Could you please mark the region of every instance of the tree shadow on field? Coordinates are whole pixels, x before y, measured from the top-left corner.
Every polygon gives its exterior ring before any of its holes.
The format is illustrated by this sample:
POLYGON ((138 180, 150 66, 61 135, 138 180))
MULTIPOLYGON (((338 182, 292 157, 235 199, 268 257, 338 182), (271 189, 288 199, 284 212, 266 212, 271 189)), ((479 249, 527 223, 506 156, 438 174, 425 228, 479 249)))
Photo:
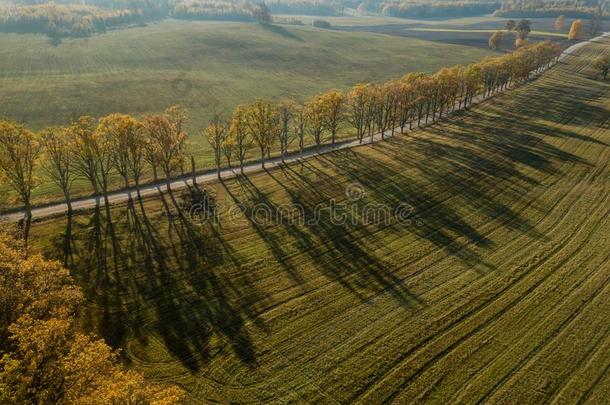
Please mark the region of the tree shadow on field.
MULTIPOLYGON (((306 262, 314 264, 316 269, 329 279, 339 284, 362 301, 367 301, 373 296, 387 292, 403 306, 410 307, 424 303, 406 288, 403 281, 394 274, 383 261, 378 258, 370 248, 375 245, 375 235, 368 233, 366 229, 350 222, 342 223, 334 223, 329 206, 329 201, 317 191, 318 187, 308 187, 307 183, 299 182, 291 182, 291 188, 285 185, 286 178, 279 180, 277 171, 265 171, 267 175, 289 196, 290 205, 276 203, 267 195, 247 176, 239 176, 235 183, 242 192, 238 193, 232 190, 230 185, 225 184, 225 189, 236 205, 242 207, 242 211, 259 236, 265 243, 281 267, 289 271, 290 278, 302 288, 306 288, 299 273, 299 265, 304 263, 303 256, 307 256, 306 262), (260 216, 256 216, 250 208, 261 204, 270 208, 275 214, 270 222, 262 223, 260 216)), ((281 168, 286 173, 291 170, 290 166, 281 168)))
MULTIPOLYGON (((197 371, 227 344, 244 365, 251 367, 257 363, 254 347, 246 327, 247 322, 266 333, 266 328, 257 315, 266 301, 256 290, 244 265, 212 225, 199 227, 188 220, 179 207, 168 201, 165 196, 160 196, 158 201, 149 200, 112 209, 116 249, 103 249, 113 238, 107 232, 96 233, 99 237, 75 231, 79 238, 72 251, 81 258, 86 258, 92 252, 91 244, 102 248, 95 256, 101 260, 79 260, 72 271, 80 275, 103 275, 105 283, 85 290, 89 299, 97 305, 90 307, 88 318, 102 336, 116 347, 124 346, 126 336, 136 340, 144 348, 152 335, 162 341, 170 354, 190 370, 197 371), (108 261, 116 261, 115 271, 108 272, 108 261), (220 344, 211 345, 213 335, 219 337, 220 344)), ((83 279, 81 284, 88 286, 90 281, 83 279)))
POLYGON ((285 28, 281 26, 277 25, 270 24, 268 25, 262 25, 263 29, 270 32, 281 36, 290 39, 295 40, 299 42, 303 42, 303 39, 298 36, 292 32, 289 31, 285 28))
MULTIPOLYGON (((403 225, 395 225, 405 227, 402 231, 406 231, 432 243, 438 248, 459 259, 467 265, 481 269, 492 270, 490 266, 471 248, 471 244, 483 248, 490 247, 493 243, 465 221, 460 213, 451 208, 437 193, 429 191, 415 179, 403 175, 400 169, 391 167, 379 161, 360 151, 352 149, 331 155, 323 155, 318 158, 333 166, 335 170, 345 176, 352 182, 362 185, 365 191, 374 201, 391 206, 398 206, 402 203, 412 207, 414 214, 418 219, 417 224, 403 225)), ((373 147, 377 148, 381 145, 386 146, 385 142, 373 147)), ((387 153, 384 148, 382 153, 387 153)))

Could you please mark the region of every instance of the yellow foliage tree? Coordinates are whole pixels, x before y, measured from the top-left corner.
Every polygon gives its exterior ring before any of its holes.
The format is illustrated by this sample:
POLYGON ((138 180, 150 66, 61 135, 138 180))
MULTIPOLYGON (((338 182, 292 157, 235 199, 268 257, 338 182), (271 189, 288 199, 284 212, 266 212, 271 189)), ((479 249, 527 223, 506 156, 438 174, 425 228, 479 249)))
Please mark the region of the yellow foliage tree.
POLYGON ((176 387, 167 388, 149 385, 138 372, 123 370, 119 363, 118 354, 101 340, 90 334, 83 333, 78 329, 77 310, 85 302, 81 291, 73 284, 68 272, 57 262, 45 260, 40 254, 25 258, 22 244, 4 234, 0 234, 0 348, 3 354, 0 360, 0 403, 98 404, 102 403, 173 404, 180 402, 184 393, 176 387))
POLYGON ((269 101, 258 99, 247 110, 246 121, 249 134, 259 148, 261 155, 261 162, 263 169, 265 166, 265 155, 268 155, 273 144, 278 137, 279 132, 281 129, 277 108, 269 101))
POLYGON ((572 24, 568 35, 568 39, 571 40, 576 40, 581 38, 583 33, 583 24, 581 20, 575 20, 572 24))
POLYGON ((557 31, 561 31, 564 29, 565 25, 565 18, 563 15, 559 15, 561 16, 558 16, 554 23, 554 27, 557 31))
POLYGON ((204 135, 206 139, 212 148, 213 149, 215 162, 217 172, 217 176, 220 180, 221 176, 220 172, 221 166, 221 160, 223 149, 223 142, 225 141, 227 130, 227 126, 221 119, 217 114, 212 119, 209 124, 204 130, 204 135))
POLYGON ((41 147, 36 135, 24 126, 14 123, 6 121, 0 121, 0 180, 6 181, 18 194, 25 208, 26 219, 25 217, 24 240, 28 240, 29 227, 32 215, 31 210, 31 193, 36 183, 34 175, 34 168, 40 155, 41 147))

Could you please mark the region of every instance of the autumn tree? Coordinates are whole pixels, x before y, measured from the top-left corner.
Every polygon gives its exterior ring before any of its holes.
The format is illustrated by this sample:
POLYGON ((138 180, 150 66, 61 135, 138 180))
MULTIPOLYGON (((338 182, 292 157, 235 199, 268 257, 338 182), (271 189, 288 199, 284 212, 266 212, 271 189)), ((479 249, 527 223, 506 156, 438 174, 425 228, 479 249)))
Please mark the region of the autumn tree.
MULTIPOLYGON (((144 124, 129 115, 121 114, 112 114, 101 119, 97 129, 107 136, 111 147, 110 157, 114 166, 123 179, 125 188, 129 191, 130 185, 129 177, 133 178, 139 197, 139 184, 142 173, 147 139, 145 132, 144 124)), ((129 193, 129 198, 131 201, 131 193, 129 193)))
MULTIPOLYGON (((171 106, 165 110, 165 115, 169 120, 177 136, 181 137, 186 141, 187 135, 183 129, 184 124, 188 118, 188 111, 180 104, 171 106)), ((182 174, 184 173, 184 149, 181 150, 182 156, 178 165, 180 169, 182 174)), ((184 148, 185 142, 181 143, 181 148, 184 148)))
POLYGON ((502 45, 502 42, 504 35, 502 31, 495 31, 490 37, 488 43, 490 49, 496 50, 500 50, 502 45))
POLYGON ((34 175, 34 169, 37 164, 41 149, 41 145, 34 133, 24 126, 16 123, 5 121, 0 121, 0 179, 7 182, 16 192, 20 198, 25 210, 25 216, 24 239, 28 241, 30 223, 32 215, 31 204, 31 194, 36 182, 34 175))
POLYGON ((583 25, 582 21, 579 19, 573 22, 571 26, 570 30, 568 34, 568 39, 571 40, 577 40, 581 38, 583 33, 583 25))
MULTIPOLYGON (((387 127, 388 96, 389 97, 387 92, 389 89, 384 83, 379 85, 374 85, 372 95, 373 107, 373 124, 380 133, 383 140, 387 127)), ((373 143, 375 130, 371 130, 369 133, 371 143, 373 143)))
POLYGON ((561 15, 557 17, 554 23, 554 26, 555 30, 560 31, 562 31, 565 27, 565 16, 563 15, 561 15))
POLYGON ((278 133, 278 138, 280 145, 280 154, 282 163, 285 163, 285 156, 288 152, 289 145, 292 142, 294 133, 291 129, 291 125, 294 115, 296 112, 296 107, 293 102, 282 102, 277 106, 279 123, 280 127, 278 133))
POLYGON ((409 129, 412 129, 412 123, 415 113, 415 108, 417 101, 417 94, 416 89, 419 78, 423 76, 423 73, 417 72, 413 72, 406 75, 400 80, 398 89, 399 117, 399 124, 401 133, 404 133, 407 122, 409 125, 409 129))
POLYGON ((232 166, 232 162, 236 152, 236 146, 235 139, 230 131, 230 122, 225 123, 226 127, 221 143, 221 150, 223 155, 227 162, 227 165, 230 169, 232 166))
POLYGON ((75 156, 69 136, 69 132, 65 128, 53 127, 41 131, 40 140, 43 147, 44 157, 42 166, 49 177, 61 190, 64 196, 67 208, 67 214, 71 215, 73 210, 70 191, 72 183, 75 178, 74 167, 73 168, 75 156))
POLYGON ((150 386, 138 372, 122 370, 118 353, 114 351, 102 340, 79 329, 78 311, 85 303, 83 294, 73 283, 67 270, 54 261, 48 261, 38 254, 25 258, 22 245, 5 235, 0 234, 0 336, 0 345, 3 355, 0 359, 0 402, 15 404, 97 404, 102 403, 173 404, 182 401, 183 392, 175 387, 150 386))
POLYGON ((321 95, 320 101, 322 104, 324 126, 327 128, 331 135, 331 142, 333 146, 335 145, 338 128, 343 118, 344 106, 344 96, 339 91, 333 90, 321 95))
POLYGON ((370 119, 370 115, 372 99, 371 95, 374 87, 368 83, 366 84, 358 84, 349 91, 347 95, 347 120, 354 128, 359 142, 362 143, 367 128, 367 124, 370 119))
POLYGON ((98 175, 97 177, 98 167, 96 152, 95 122, 93 118, 89 116, 83 116, 71 124, 66 130, 71 141, 72 151, 74 155, 74 169, 77 174, 90 182, 95 196, 99 197, 98 175))
POLYGON ((149 115, 144 118, 144 123, 148 140, 148 159, 154 162, 160 166, 164 173, 166 182, 167 189, 171 194, 171 178, 173 171, 182 166, 184 159, 184 147, 186 140, 186 133, 182 130, 182 126, 184 115, 176 115, 176 110, 168 110, 165 115, 157 114, 149 115))
POLYGON ((462 105, 466 107, 471 104, 474 98, 478 93, 481 89, 483 80, 482 70, 480 64, 471 64, 465 69, 464 74, 464 100, 460 104, 460 109, 462 105))
POLYGON ((261 156, 261 164, 264 169, 265 166, 265 157, 269 152, 273 144, 278 137, 280 127, 277 109, 270 101, 258 99, 248 108, 246 120, 249 134, 259 148, 261 156))
POLYGON ((105 205, 108 209, 109 205, 108 194, 109 184, 111 171, 115 168, 115 132, 116 128, 113 128, 113 117, 110 115, 100 119, 93 136, 92 148, 97 167, 97 181, 104 198, 105 205))
POLYGON ((293 126, 296 138, 298 139, 299 147, 299 152, 302 156, 303 152, 305 143, 305 137, 307 129, 307 111, 305 106, 300 104, 295 104, 294 107, 294 126, 293 126))
POLYGON ((222 149, 222 145, 226 135, 227 130, 227 126, 220 117, 216 113, 211 120, 208 125, 204 130, 204 135, 207 141, 213 149, 214 157, 217 173, 217 177, 221 179, 221 167, 222 149))
POLYGON ((307 102, 305 108, 306 108, 307 126, 309 131, 315 142, 318 151, 322 143, 322 137, 325 126, 326 112, 324 102, 321 96, 316 96, 307 102))
POLYGON ((235 146, 235 153, 240 165, 240 173, 244 174, 244 162, 246 158, 246 155, 251 146, 252 138, 249 136, 247 118, 248 120, 248 112, 246 107, 238 106, 234 111, 231 120, 229 132, 235 146))

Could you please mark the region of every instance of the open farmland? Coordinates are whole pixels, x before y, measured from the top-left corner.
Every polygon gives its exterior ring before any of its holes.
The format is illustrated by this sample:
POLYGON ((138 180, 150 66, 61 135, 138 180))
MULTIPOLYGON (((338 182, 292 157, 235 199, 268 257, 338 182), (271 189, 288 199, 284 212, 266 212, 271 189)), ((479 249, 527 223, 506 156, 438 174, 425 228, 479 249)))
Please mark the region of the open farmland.
POLYGON ((65 219, 50 219, 34 224, 32 243, 48 255, 64 259, 87 294, 89 303, 83 323, 123 349, 128 364, 156 381, 176 382, 190 392, 192 400, 242 403, 265 402, 352 403, 405 402, 457 403, 603 403, 610 395, 610 137, 610 84, 593 80, 592 58, 610 51, 610 39, 584 47, 538 79, 433 126, 369 146, 334 152, 282 168, 205 187, 214 192, 221 216, 217 225, 200 221, 176 209, 171 195, 75 217, 67 224, 65 219), (272 213, 294 204, 302 206, 311 225, 282 219, 262 221, 255 207, 271 207, 272 213), (367 207, 406 207, 413 207, 406 221, 368 222, 362 210, 367 207), (338 224, 328 209, 331 200, 350 208, 347 223, 338 224))
MULTIPOLYGON (((488 40, 492 33, 498 30, 504 30, 508 18, 488 16, 472 17, 441 20, 405 20, 389 18, 385 20, 381 18, 372 18, 360 24, 358 18, 345 18, 337 17, 337 29, 342 31, 357 32, 371 32, 404 37, 421 39, 438 43, 477 47, 483 49, 488 48, 488 40)), ((530 18, 532 30, 528 37, 532 41, 546 40, 563 41, 568 45, 567 36, 571 23, 576 19, 566 19, 565 28, 559 31, 554 28, 555 19, 549 18, 530 18)), ((507 33, 502 44, 503 51, 514 50, 515 32, 507 33)), ((610 31, 610 24, 609 20, 602 20, 601 25, 601 31, 610 31)), ((588 27, 588 22, 585 22, 585 27, 588 27)))
POLYGON ((492 53, 491 51, 369 33, 343 33, 303 26, 275 26, 263 27, 255 24, 216 22, 184 22, 172 20, 148 26, 114 31, 84 39, 67 39, 59 46, 51 46, 46 38, 40 35, 0 34, 0 47, 4 56, 0 59, 0 115, 26 123, 36 129, 52 124, 63 125, 83 114, 96 116, 117 112, 137 115, 162 111, 172 104, 181 103, 190 111, 189 127, 195 145, 200 148, 204 142, 197 136, 213 113, 229 113, 236 105, 249 102, 258 97, 303 99, 333 88, 344 89, 359 82, 388 80, 413 71, 433 72, 446 65, 477 61, 492 53))
MULTIPOLYGON (((305 100, 312 96, 334 88, 344 90, 357 83, 369 81, 376 82, 399 77, 411 71, 433 72, 448 64, 471 63, 494 53, 488 50, 371 33, 338 32, 307 27, 279 26, 262 27, 255 24, 216 22, 187 22, 174 20, 148 26, 114 31, 84 39, 66 39, 59 46, 51 46, 45 36, 22 34, 0 34, 0 117, 23 122, 36 131, 48 125, 66 125, 83 114, 97 117, 116 112, 139 115, 161 112, 171 105, 179 103, 188 109, 189 154, 194 154, 199 169, 213 167, 213 154, 201 132, 215 112, 228 117, 237 105, 251 102, 257 98, 305 100)), ((61 199, 61 191, 49 181, 34 190, 33 199, 37 204, 61 199)), ((0 184, 0 206, 15 206, 16 196, 0 184)), ((75 196, 89 195, 91 191, 86 181, 77 180, 73 190, 75 196)), ((113 188, 123 183, 115 179, 112 184, 113 188)), ((147 173, 147 180, 152 180, 152 173, 147 173)))

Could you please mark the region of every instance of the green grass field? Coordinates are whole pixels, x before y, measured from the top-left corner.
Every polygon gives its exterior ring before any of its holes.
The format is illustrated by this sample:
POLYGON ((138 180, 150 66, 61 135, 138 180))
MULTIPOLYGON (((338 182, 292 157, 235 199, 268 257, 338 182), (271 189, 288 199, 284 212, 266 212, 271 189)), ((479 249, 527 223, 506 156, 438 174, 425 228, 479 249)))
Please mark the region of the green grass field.
MULTIPOLYGON (((161 111, 173 104, 180 103, 189 109, 190 154, 196 155, 199 168, 212 167, 213 161, 210 148, 199 133, 214 112, 228 115, 237 104, 250 102, 258 97, 274 99, 291 98, 302 101, 311 96, 334 88, 345 89, 358 82, 387 80, 414 71, 433 72, 446 65, 476 61, 492 53, 488 50, 371 33, 339 32, 305 27, 277 26, 266 29, 255 24, 168 21, 146 27, 113 31, 86 39, 69 39, 54 48, 43 35, 0 34, 0 117, 18 120, 38 129, 51 124, 66 124, 76 117, 86 114, 97 116, 115 112, 122 112, 137 115, 161 111)), ((33 194, 36 203, 61 199, 60 190, 46 181, 33 194)), ((89 194, 91 190, 85 182, 77 182, 74 189, 75 195, 89 194)), ((10 200, 3 205, 15 204, 10 200)))
POLYGON ((82 322, 122 349, 127 363, 156 381, 181 384, 194 402, 405 403, 604 403, 610 395, 610 144, 610 84, 594 80, 590 61, 597 55, 610 52, 610 39, 588 46, 540 78, 431 127, 374 145, 331 153, 284 168, 209 186, 221 211, 219 224, 202 223, 176 209, 170 196, 97 213, 77 215, 71 223, 62 218, 37 222, 32 229, 33 244, 48 255, 65 260, 90 300, 82 322), (272 213, 295 204, 302 206, 312 225, 281 219, 263 224, 260 207, 272 207, 272 213), (403 202, 414 208, 407 221, 370 222, 363 209, 404 207, 403 202), (345 205, 348 222, 340 225, 328 209, 331 200, 345 205))
POLYGON ((267 29, 254 24, 168 21, 146 27, 115 31, 85 39, 68 40, 54 48, 44 36, 1 34, 0 42, 4 57, 0 60, 0 98, 2 115, 26 122, 37 128, 50 124, 62 124, 82 114, 103 114, 119 111, 141 114, 160 111, 173 103, 182 103, 192 112, 190 129, 199 130, 213 111, 228 112, 237 104, 251 101, 257 97, 292 97, 300 100, 331 88, 344 88, 362 81, 380 81, 417 70, 432 72, 447 64, 468 62, 480 59, 490 53, 481 50, 366 33, 344 33, 305 27, 279 26, 267 29))

